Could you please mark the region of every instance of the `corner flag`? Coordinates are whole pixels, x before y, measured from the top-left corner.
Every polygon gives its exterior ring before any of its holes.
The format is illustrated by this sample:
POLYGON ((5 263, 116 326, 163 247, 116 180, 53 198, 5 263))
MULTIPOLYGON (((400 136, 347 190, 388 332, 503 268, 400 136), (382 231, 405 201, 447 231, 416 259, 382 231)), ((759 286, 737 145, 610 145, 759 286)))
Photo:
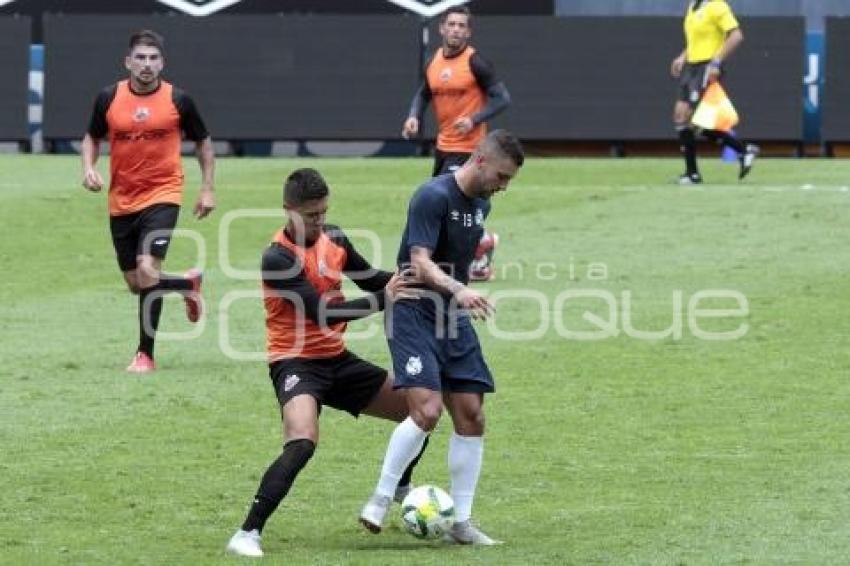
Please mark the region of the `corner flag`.
POLYGON ((692 124, 706 130, 716 130, 728 132, 740 121, 737 113, 726 93, 718 82, 713 82, 706 90, 692 117, 692 124))

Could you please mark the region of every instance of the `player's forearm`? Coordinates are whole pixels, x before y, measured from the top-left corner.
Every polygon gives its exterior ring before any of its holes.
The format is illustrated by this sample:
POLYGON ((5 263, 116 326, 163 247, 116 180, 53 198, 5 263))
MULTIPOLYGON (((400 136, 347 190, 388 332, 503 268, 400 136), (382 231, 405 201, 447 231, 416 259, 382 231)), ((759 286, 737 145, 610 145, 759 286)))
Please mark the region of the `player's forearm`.
POLYGON ((719 63, 721 63, 727 59, 740 45, 743 41, 744 37, 740 29, 733 29, 727 36, 721 48, 714 58, 719 63))
POLYGON ((215 158, 213 145, 210 137, 207 137, 196 145, 196 154, 200 167, 202 178, 202 182, 201 186, 202 190, 207 190, 212 191, 214 188, 215 158))
POLYGON ((369 316, 384 309, 385 305, 385 293, 382 291, 377 293, 371 294, 341 303, 331 304, 326 302, 322 302, 313 319, 319 326, 328 326, 342 322, 347 322, 361 319, 369 316))
POLYGON ((408 113, 408 117, 416 118, 420 121, 430 100, 430 90, 427 88, 427 84, 423 83, 416 92, 411 102, 410 108, 408 113))
POLYGON ((429 258, 413 256, 411 262, 414 273, 414 277, 429 287, 437 291, 448 294, 453 295, 465 287, 462 283, 444 272, 442 269, 429 258))
POLYGON ((358 288, 364 291, 375 293, 383 291, 386 286, 392 277, 392 272, 376 270, 369 267, 360 271, 357 277, 351 277, 352 281, 356 284, 358 288))
POLYGON ((81 150, 80 152, 84 171, 86 171, 94 168, 96 162, 99 156, 99 140, 95 140, 88 134, 86 134, 83 139, 81 145, 81 150))
POLYGON ((510 105, 511 101, 510 95, 506 87, 503 83, 499 83, 489 88, 487 94, 487 102, 482 110, 475 114, 471 117, 473 124, 477 125, 481 123, 489 120, 496 116, 503 111, 510 105))
POLYGON ((323 328, 342 322, 347 322, 364 318, 384 309, 385 303, 385 295, 383 291, 343 302, 330 302, 324 297, 320 295, 306 283, 302 282, 294 285, 286 279, 270 279, 264 279, 264 284, 273 290, 274 295, 291 303, 297 311, 301 312, 306 319, 323 328))

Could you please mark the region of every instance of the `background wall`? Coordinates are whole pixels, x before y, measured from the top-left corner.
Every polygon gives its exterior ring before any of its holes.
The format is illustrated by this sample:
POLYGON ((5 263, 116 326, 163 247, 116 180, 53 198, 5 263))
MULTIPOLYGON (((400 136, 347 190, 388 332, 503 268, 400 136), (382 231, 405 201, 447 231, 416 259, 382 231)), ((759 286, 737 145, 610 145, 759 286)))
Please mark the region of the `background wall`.
MULTIPOLYGON (((315 139, 362 140, 399 139, 401 123, 419 81, 418 22, 393 16, 218 16, 207 18, 152 16, 47 16, 45 20, 45 139, 77 139, 84 130, 96 92, 126 75, 122 65, 127 35, 139 27, 155 28, 167 37, 166 76, 194 96, 216 138, 232 140, 285 139, 315 139), (88 53, 85 65, 79 66, 78 53, 88 53)), ((680 18, 580 18, 480 16, 476 20, 475 44, 494 65, 512 93, 513 107, 495 122, 530 140, 663 140, 672 138, 671 111, 677 87, 668 70, 679 32, 680 18), (587 44, 603 41, 606 49, 586 49, 587 44)), ((729 64, 726 85, 744 119, 741 129, 748 137, 763 140, 799 140, 802 134, 800 79, 803 71, 803 22, 801 18, 752 18, 748 25, 748 47, 729 64)))
MULTIPOLYGON (((43 21, 42 16, 46 14, 141 14, 164 13, 183 14, 164 2, 169 0, 15 0, 0 7, 0 14, 19 14, 31 16, 33 24, 33 38, 36 43, 42 42, 43 21)), ((215 11, 215 15, 254 14, 386 14, 405 15, 418 21, 418 17, 385 0, 236 0, 231 4, 222 4, 223 8, 215 11)), ((509 14, 522 15, 527 14, 550 15, 554 14, 554 0, 472 0, 469 4, 476 14, 509 14)), ((188 6, 205 6, 214 4, 213 0, 183 0, 188 6)), ((419 0, 424 5, 433 4, 434 0, 419 0)))
MULTIPOLYGON (((843 16, 850 15, 850 0, 730 0, 729 3, 738 15, 745 16, 802 16, 806 18, 808 30, 823 30, 825 16, 843 16)), ((556 0, 555 9, 557 15, 566 16, 597 15, 659 15, 682 16, 688 0, 556 0)))
POLYGON ((0 80, 0 141, 26 141, 29 135, 27 98, 28 94, 29 55, 30 46, 30 20, 26 16, 16 18, 0 18, 0 67, 3 71, 3 80, 0 80))
MULTIPOLYGON (((33 147, 40 147, 42 102, 46 103, 45 131, 51 140, 77 138, 84 127, 96 90, 125 75, 121 62, 128 33, 146 23, 164 30, 169 44, 167 76, 194 94, 217 135, 232 140, 335 140, 366 139, 404 149, 398 141, 399 121, 419 80, 420 31, 423 20, 383 0, 241 0, 204 19, 180 15, 163 0, 15 0, 0 6, 0 20, 12 22, 0 38, 6 80, 0 86, 0 140, 22 140, 28 104, 33 147), (53 37, 44 51, 33 45, 28 94, 25 46, 46 40, 42 23, 53 21, 53 37), (87 53, 87 64, 82 66, 70 56, 76 45, 87 53), (89 17, 85 34, 75 31, 72 18, 89 17), (303 26, 298 21, 355 15, 354 20, 315 20, 303 26), (209 42, 211 34, 221 34, 228 42, 209 42), (387 19, 381 24, 365 23, 369 16, 387 19), (381 53, 381 65, 374 65, 374 53, 381 53), (4 16, 10 13, 24 13, 24 19, 4 16), (41 62, 46 57, 48 72, 43 75, 41 62)), ((476 14, 474 42, 493 63, 512 91, 515 106, 495 124, 511 127, 529 139, 618 141, 671 139, 668 113, 676 87, 667 74, 668 61, 681 45, 681 16, 686 0, 474 0, 471 5, 476 14), (542 17, 557 12, 562 18, 542 17)), ((836 26, 831 39, 830 85, 825 85, 827 40, 822 32, 824 14, 850 15, 850 0, 729 0, 743 21, 747 43, 730 61, 725 82, 743 116, 741 134, 762 140, 821 142, 821 112, 825 96, 829 107, 828 141, 844 137, 844 112, 850 122, 845 88, 844 27, 836 26), (765 27, 765 15, 790 17, 785 28, 765 27)), ((220 1, 186 0, 187 5, 228 4, 220 1)), ((432 25, 431 48, 440 40, 432 25)))

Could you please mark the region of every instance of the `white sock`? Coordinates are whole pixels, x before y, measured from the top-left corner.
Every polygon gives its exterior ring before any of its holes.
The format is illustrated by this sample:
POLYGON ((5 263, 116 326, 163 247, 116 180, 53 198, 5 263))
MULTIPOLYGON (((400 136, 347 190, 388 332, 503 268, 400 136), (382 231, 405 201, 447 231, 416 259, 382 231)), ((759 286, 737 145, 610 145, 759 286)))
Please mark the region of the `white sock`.
POLYGON ((382 467, 381 476, 377 485, 376 494, 391 498, 394 494, 399 480, 410 463, 418 454, 428 433, 422 430, 418 426, 411 418, 407 416, 395 429, 390 439, 382 467))
POLYGON ((451 479, 451 495, 454 501, 457 522, 467 521, 470 517, 476 488, 481 469, 483 456, 483 436, 463 436, 453 433, 449 440, 448 462, 451 479))

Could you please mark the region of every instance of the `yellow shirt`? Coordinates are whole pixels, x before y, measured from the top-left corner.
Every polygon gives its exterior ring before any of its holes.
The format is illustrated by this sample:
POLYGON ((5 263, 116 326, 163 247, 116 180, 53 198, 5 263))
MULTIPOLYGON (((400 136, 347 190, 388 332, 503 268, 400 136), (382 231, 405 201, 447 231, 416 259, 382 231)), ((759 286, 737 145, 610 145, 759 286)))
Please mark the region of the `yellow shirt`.
POLYGON ((684 27, 686 39, 687 63, 693 63, 705 62, 714 58, 721 48, 728 33, 739 27, 738 23, 728 4, 725 0, 704 0, 698 9, 694 10, 694 2, 690 3, 684 22, 684 27))

